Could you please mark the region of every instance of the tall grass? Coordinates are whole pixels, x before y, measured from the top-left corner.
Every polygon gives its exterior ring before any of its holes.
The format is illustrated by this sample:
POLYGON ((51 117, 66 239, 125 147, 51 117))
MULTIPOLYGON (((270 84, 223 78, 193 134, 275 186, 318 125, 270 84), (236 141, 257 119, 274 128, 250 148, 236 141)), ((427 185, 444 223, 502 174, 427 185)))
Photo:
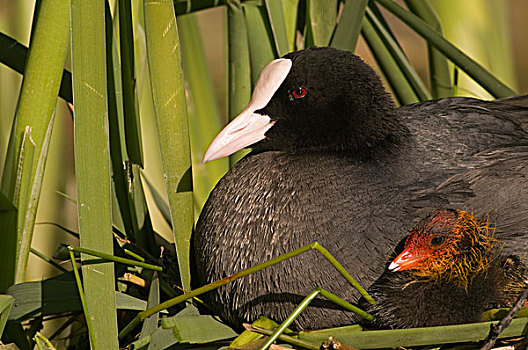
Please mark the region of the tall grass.
MULTIPOLYGON (((7 29, 0 28, 0 62, 24 74, 11 129, 0 128, 1 145, 9 145, 3 168, 0 196, 0 262, 4 272, 0 276, 0 292, 17 295, 16 310, 9 315, 10 297, 0 308, 0 332, 4 318, 9 320, 2 339, 15 339, 20 348, 30 348, 40 324, 50 318, 59 318, 61 324, 48 327, 38 339, 50 338, 56 344, 85 349, 89 338, 91 348, 113 349, 135 342, 135 346, 150 344, 149 349, 162 349, 179 341, 204 342, 233 336, 211 318, 199 316, 190 306, 172 318, 161 317, 169 332, 158 326, 155 315, 144 329, 132 327, 117 337, 137 311, 144 309, 149 293, 151 305, 181 292, 175 285, 189 291, 191 278, 190 238, 194 221, 214 184, 244 153, 205 165, 200 161, 207 146, 226 120, 234 118, 245 106, 260 70, 269 61, 295 49, 329 45, 354 52, 361 34, 400 105, 453 94, 452 70, 455 65, 496 98, 515 93, 502 80, 514 85, 509 46, 500 44, 507 35, 503 4, 487 8, 488 27, 497 35, 497 49, 491 46, 487 37, 473 40, 486 43, 479 57, 497 57, 498 63, 485 64, 495 75, 489 73, 461 50, 443 38, 442 31, 456 42, 457 31, 447 19, 461 5, 438 2, 405 1, 408 10, 391 0, 363 1, 341 0, 195 0, 130 1, 76 0, 70 2, 49 0, 37 2, 32 28, 28 18, 24 23, 32 31, 29 49, 14 40, 7 29), (62 132, 61 137, 72 137, 75 155, 75 177, 68 170, 54 176, 63 177, 67 194, 56 193, 54 188, 45 189, 68 206, 79 208, 67 225, 55 221, 36 227, 50 226, 68 234, 68 241, 90 249, 164 266, 158 282, 152 271, 129 266, 81 255, 82 287, 86 297, 86 315, 92 324, 89 337, 72 274, 53 268, 58 277, 26 284, 25 272, 35 270, 36 262, 27 266, 46 159, 60 156, 47 153, 56 120, 70 120, 71 116, 56 108, 58 96, 70 101, 73 94, 74 133, 62 132), (226 55, 206 60, 205 42, 196 18, 202 10, 223 6, 226 55), (400 36, 392 34, 400 20, 425 39, 427 44, 429 75, 412 66, 402 48, 400 36), (42 290, 51 290, 69 302, 53 303, 53 293, 40 293, 36 300, 29 298, 36 285, 42 290), (213 71, 227 69, 225 87, 214 86, 211 77, 213 71), (227 89, 225 101, 217 101, 215 90, 227 89), (194 316, 193 330, 183 327, 194 316), (73 88, 71 80, 69 56, 72 62, 73 88), (228 103, 227 113, 218 107, 228 103)), ((15 103, 5 104, 13 92, 6 88, 1 91, 0 126, 11 124, 15 103)), ((58 249, 52 256, 59 263, 69 260, 69 255, 58 249)), ((395 346, 393 336, 388 334, 385 346, 395 346)), ((9 20, 0 10, 0 24, 9 20)), ((40 209, 49 204, 41 201, 40 209)))

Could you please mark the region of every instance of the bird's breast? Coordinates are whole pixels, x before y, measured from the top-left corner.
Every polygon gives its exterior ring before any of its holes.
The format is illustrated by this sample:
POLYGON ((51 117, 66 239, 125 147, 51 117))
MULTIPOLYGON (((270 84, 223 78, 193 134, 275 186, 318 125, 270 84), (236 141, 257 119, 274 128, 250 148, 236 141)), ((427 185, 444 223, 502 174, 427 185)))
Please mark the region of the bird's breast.
POLYGON ((226 274, 233 273, 310 243, 317 241, 337 255, 338 260, 346 262, 356 259, 367 261, 370 256, 380 256, 383 260, 388 256, 389 244, 396 242, 394 232, 406 233, 399 227, 402 223, 389 212, 395 207, 401 207, 401 193, 390 193, 389 183, 395 181, 394 174, 381 172, 377 165, 355 164, 342 157, 333 157, 314 155, 293 156, 277 152, 265 152, 245 159, 231 170, 220 182, 211 194, 197 225, 198 237, 200 241, 196 243, 206 256, 215 256, 208 267, 216 269, 221 265, 226 274), (389 182, 383 176, 393 176, 389 182))

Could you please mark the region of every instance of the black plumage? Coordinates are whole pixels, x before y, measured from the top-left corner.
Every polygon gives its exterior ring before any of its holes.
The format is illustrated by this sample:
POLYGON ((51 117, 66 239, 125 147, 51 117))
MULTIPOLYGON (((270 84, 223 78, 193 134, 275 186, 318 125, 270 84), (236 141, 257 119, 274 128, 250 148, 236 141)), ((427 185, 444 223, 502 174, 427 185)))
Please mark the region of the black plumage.
POLYGON ((468 323, 481 321, 482 313, 490 308, 511 307, 517 297, 526 287, 527 269, 520 256, 505 254, 502 249, 504 233, 499 232, 495 233, 495 227, 489 218, 480 220, 469 213, 457 210, 438 210, 422 220, 413 230, 406 239, 404 249, 389 267, 394 271, 387 270, 369 289, 370 295, 379 303, 375 306, 369 305, 365 302, 359 303, 375 317, 374 326, 382 328, 402 328, 421 327, 468 323))
MULTIPOLYGON (((395 245, 420 217, 436 208, 452 205, 490 212, 497 204, 503 208, 513 200, 521 207, 513 213, 502 211, 509 220, 505 225, 497 215, 497 224, 507 226, 512 234, 523 235, 527 220, 528 178, 522 161, 516 161, 517 154, 525 159, 528 154, 528 109, 520 106, 527 97, 516 99, 514 103, 489 102, 468 98, 449 98, 397 108, 372 69, 351 53, 329 48, 313 48, 286 55, 284 60, 272 62, 261 76, 269 76, 270 71, 283 71, 271 77, 277 80, 269 99, 257 99, 267 87, 265 77, 257 82, 252 102, 245 112, 219 135, 205 157, 209 159, 226 155, 252 143, 253 151, 223 177, 212 192, 198 220, 193 239, 193 252, 196 264, 195 287, 216 280, 316 240, 330 251, 364 287, 368 287, 380 276, 395 245), (491 188, 508 185, 518 198, 496 198, 491 188), (238 145, 230 148, 222 144, 223 140, 232 138, 231 133, 250 133, 252 138, 226 143, 238 145), (494 174, 488 174, 486 166, 509 159, 516 166, 494 167, 494 174), (254 128, 247 120, 256 121, 260 126, 254 128)), ((313 251, 230 284, 206 295, 205 299, 222 318, 235 327, 263 315, 282 321, 314 286, 320 286, 352 302, 357 301, 358 295, 324 258, 313 251)), ((318 328, 350 324, 358 319, 355 315, 341 310, 329 302, 317 299, 294 323, 294 328, 318 328)))

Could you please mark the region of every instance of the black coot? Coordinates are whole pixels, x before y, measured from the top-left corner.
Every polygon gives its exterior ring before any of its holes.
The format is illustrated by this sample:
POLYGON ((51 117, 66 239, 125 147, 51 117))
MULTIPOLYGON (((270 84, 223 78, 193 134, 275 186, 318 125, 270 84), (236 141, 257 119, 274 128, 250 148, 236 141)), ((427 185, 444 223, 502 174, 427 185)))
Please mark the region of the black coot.
MULTIPOLYGON (((205 156, 206 161, 217 159, 250 145, 254 150, 223 177, 212 192, 200 216, 193 238, 193 251, 196 264, 195 287, 210 282, 317 240, 330 251, 364 287, 370 286, 382 273, 394 246, 414 224, 412 218, 419 218, 434 209, 452 205, 492 213, 492 208, 510 206, 513 200, 525 208, 528 201, 528 185, 523 161, 515 159, 520 154, 525 160, 528 153, 528 109, 522 106, 528 97, 515 99, 513 103, 489 102, 468 98, 449 98, 396 108, 375 72, 359 58, 351 53, 330 48, 313 48, 289 54, 264 68, 255 87, 252 99, 247 108, 216 137, 205 156), (512 166, 497 169, 491 174, 479 170, 506 158, 511 160, 512 166), (493 189, 510 185, 512 197, 496 198, 493 189), (492 179, 484 183, 482 177, 492 179)), ((320 286, 354 303, 359 296, 323 257, 311 252, 235 282, 203 297, 226 322, 236 327, 263 315, 281 322, 314 286, 320 286)), ((357 320, 356 316, 322 300, 317 300, 293 324, 293 328, 320 328, 349 324, 357 320)), ((508 221, 512 234, 525 234, 528 211, 515 210, 511 215, 522 214, 508 221)), ((494 216, 500 226, 501 216, 494 216)))
MULTIPOLYGON (((481 321, 482 312, 492 308, 511 307, 517 297, 526 287, 527 270, 519 255, 508 255, 502 250, 503 240, 512 239, 502 231, 497 231, 493 222, 488 216, 480 220, 466 211, 442 209, 434 212, 419 223, 410 233, 406 239, 404 248, 389 266, 386 272, 370 287, 369 292, 378 303, 375 307, 362 303, 376 319, 375 325, 384 328, 406 328, 468 323, 481 321)), ((527 253, 519 250, 519 254, 527 253)))

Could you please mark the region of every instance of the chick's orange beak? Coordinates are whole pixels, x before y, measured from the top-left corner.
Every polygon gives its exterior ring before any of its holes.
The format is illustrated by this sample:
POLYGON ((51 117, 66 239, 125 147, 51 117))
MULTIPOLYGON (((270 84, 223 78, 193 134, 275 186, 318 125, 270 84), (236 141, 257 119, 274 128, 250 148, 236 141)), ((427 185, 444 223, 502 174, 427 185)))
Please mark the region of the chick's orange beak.
POLYGON ((413 251, 409 248, 405 248, 391 263, 388 268, 389 270, 393 272, 410 269, 417 268, 419 264, 425 257, 424 255, 420 254, 420 252, 413 251))

